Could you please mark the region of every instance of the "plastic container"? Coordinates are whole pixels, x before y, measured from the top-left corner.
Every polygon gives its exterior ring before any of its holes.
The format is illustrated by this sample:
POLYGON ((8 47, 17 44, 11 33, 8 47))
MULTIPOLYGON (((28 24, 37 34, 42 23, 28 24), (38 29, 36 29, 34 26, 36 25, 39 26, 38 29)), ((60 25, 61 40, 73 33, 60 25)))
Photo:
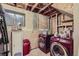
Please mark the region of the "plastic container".
POLYGON ((24 56, 28 54, 29 54, 30 50, 30 41, 28 39, 24 39, 23 42, 23 56, 24 56))

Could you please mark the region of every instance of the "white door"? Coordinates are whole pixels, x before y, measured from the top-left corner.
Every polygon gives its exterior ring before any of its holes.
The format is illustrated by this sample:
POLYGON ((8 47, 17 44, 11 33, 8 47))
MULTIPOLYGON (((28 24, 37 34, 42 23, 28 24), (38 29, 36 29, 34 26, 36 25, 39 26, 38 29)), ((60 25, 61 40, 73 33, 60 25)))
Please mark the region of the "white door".
POLYGON ((12 31, 12 55, 15 56, 22 56, 23 55, 23 51, 22 53, 23 49, 23 32, 21 31, 12 31))

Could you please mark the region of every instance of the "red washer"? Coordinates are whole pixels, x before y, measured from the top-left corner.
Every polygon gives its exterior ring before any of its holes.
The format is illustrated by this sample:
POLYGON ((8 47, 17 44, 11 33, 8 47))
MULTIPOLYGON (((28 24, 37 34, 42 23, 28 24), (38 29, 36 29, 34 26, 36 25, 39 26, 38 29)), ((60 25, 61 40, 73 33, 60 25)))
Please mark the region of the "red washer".
POLYGON ((30 41, 28 39, 24 39, 23 42, 23 56, 24 56, 28 54, 29 54, 30 50, 30 41))
POLYGON ((55 36, 51 37, 51 42, 50 51, 50 55, 53 56, 73 56, 73 39, 68 38, 68 39, 61 38, 59 37, 53 37, 55 36))

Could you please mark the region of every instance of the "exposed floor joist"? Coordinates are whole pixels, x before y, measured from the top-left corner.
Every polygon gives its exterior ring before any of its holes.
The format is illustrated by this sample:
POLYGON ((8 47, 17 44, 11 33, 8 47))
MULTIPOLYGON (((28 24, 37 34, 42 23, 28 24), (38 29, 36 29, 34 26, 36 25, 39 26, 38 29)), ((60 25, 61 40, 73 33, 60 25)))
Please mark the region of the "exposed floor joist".
POLYGON ((25 9, 27 9, 28 3, 25 4, 25 9))
POLYGON ((49 6, 53 4, 51 3, 50 3, 44 7, 40 10, 39 11, 38 13, 42 12, 44 10, 49 6))
POLYGON ((60 13, 58 11, 56 8, 52 7, 52 4, 54 3, 19 3, 21 4, 17 3, 6 3, 9 5, 20 8, 24 8, 26 10, 30 11, 41 14, 47 16, 52 16, 50 15, 54 14, 55 11, 57 11, 56 13, 60 13), (22 5, 22 6, 21 7, 21 5, 22 5))
POLYGON ((37 7, 38 3, 37 3, 32 7, 31 11, 32 11, 37 7))
POLYGON ((58 12, 56 11, 52 12, 47 14, 48 16, 53 15, 58 12))
POLYGON ((55 9, 51 9, 47 11, 42 14, 46 14, 52 11, 53 10, 55 9))

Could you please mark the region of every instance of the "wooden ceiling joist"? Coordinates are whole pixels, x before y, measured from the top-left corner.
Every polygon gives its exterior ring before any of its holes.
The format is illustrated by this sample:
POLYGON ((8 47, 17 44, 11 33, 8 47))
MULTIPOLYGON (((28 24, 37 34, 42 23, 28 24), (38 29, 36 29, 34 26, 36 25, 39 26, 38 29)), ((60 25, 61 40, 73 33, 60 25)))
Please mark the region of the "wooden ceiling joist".
POLYGON ((32 7, 31 11, 32 11, 37 7, 38 3, 37 3, 32 7))
MULTIPOLYGON (((31 7, 33 6, 28 4, 27 6, 31 7)), ((36 7, 34 8, 41 9, 37 7, 36 7)))
POLYGON ((52 12, 46 15, 49 15, 47 16, 53 15, 58 12, 55 11, 53 12, 52 12))
POLYGON ((44 7, 40 10, 39 11, 38 13, 42 12, 44 10, 51 5, 53 4, 51 3, 50 3, 44 7))
POLYGON ((27 9, 28 4, 29 3, 25 4, 25 9, 27 9))
POLYGON ((48 16, 55 15, 56 13, 60 14, 62 12, 57 11, 59 10, 51 6, 53 3, 6 3, 9 5, 16 7, 22 8, 23 9, 24 8, 26 10, 33 11, 31 12, 39 13, 43 15, 48 16))
POLYGON ((44 14, 46 14, 52 11, 54 11, 54 9, 49 9, 49 10, 43 13, 44 14))
POLYGON ((22 8, 25 9, 25 4, 20 3, 16 3, 16 7, 22 8))

